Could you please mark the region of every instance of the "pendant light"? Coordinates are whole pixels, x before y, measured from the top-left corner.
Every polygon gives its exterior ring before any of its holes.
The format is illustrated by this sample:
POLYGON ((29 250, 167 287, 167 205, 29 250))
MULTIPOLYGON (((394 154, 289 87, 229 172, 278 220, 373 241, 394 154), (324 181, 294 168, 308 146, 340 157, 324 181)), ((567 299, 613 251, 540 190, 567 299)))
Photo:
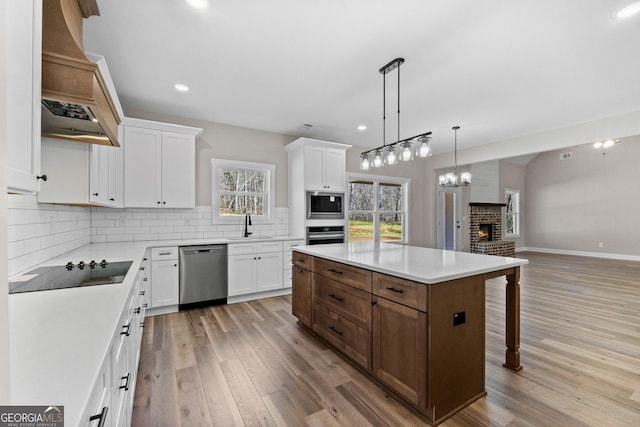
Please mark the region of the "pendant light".
POLYGON ((468 186, 471 181, 471 174, 468 172, 462 172, 459 176, 457 170, 457 132, 460 128, 460 126, 453 126, 451 130, 454 130, 454 172, 449 172, 439 176, 439 185, 443 187, 453 187, 468 186))
POLYGON ((424 158, 431 155, 430 144, 430 139, 431 132, 426 132, 406 139, 400 140, 400 65, 404 63, 404 58, 396 58, 378 70, 383 76, 383 145, 361 153, 361 159, 360 166, 362 170, 367 170, 372 167, 376 168, 381 167, 386 164, 391 165, 396 164, 400 161, 406 162, 412 160, 416 157, 424 158), (386 144, 386 75, 397 68, 398 72, 397 105, 397 141, 390 144, 386 144))

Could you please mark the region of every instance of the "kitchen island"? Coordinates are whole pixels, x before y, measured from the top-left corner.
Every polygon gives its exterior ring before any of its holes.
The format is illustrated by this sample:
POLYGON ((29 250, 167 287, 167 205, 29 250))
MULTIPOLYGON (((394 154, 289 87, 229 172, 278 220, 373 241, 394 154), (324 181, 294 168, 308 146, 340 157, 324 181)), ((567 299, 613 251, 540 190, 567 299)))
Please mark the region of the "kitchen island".
POLYGON ((293 286, 292 311, 301 326, 328 344, 370 376, 420 412, 433 424, 438 424, 485 394, 485 280, 506 275, 506 356, 504 366, 513 370, 520 370, 519 349, 519 284, 520 266, 526 264, 528 260, 474 254, 393 244, 355 243, 295 247, 293 259, 293 286))

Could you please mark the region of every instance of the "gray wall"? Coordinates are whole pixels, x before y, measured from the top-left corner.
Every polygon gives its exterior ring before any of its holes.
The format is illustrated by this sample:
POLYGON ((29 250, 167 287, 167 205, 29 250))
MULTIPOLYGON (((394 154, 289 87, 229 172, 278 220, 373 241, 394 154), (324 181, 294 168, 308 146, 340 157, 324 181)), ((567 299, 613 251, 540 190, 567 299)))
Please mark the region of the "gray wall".
POLYGON ((640 229, 637 224, 640 201, 638 186, 640 175, 638 164, 640 157, 640 137, 627 138, 608 151, 596 150, 589 144, 542 153, 530 162, 526 168, 526 246, 530 247, 577 251, 596 252, 611 254, 640 255, 640 229), (572 160, 559 160, 559 154, 568 151, 572 152, 572 160), (599 242, 605 243, 603 249, 598 246, 599 242))
POLYGON ((211 158, 216 158, 273 164, 276 164, 276 192, 275 207, 286 207, 288 187, 287 166, 288 158, 284 146, 296 139, 296 137, 203 121, 167 115, 127 109, 125 112, 127 116, 137 118, 203 128, 203 132, 196 140, 196 206, 211 205, 211 158))
MULTIPOLYGON (((520 237, 516 238, 504 239, 514 241, 517 248, 526 246, 526 227, 524 226, 527 222, 526 208, 527 204, 527 193, 525 185, 526 166, 504 161, 499 161, 499 202, 505 203, 505 189, 520 190, 520 237)), ((505 230, 504 214, 505 210, 503 207, 503 235, 505 230)))

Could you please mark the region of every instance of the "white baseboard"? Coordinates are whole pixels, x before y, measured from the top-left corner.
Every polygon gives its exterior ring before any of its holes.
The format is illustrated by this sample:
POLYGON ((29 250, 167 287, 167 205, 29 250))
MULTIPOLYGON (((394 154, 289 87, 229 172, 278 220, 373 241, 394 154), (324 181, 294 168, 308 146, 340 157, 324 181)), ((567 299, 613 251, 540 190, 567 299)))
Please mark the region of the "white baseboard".
POLYGON ((634 255, 619 254, 595 252, 577 251, 571 250, 553 249, 547 248, 525 247, 517 247, 515 250, 516 253, 525 251, 546 253, 578 256, 602 258, 611 259, 635 261, 640 261, 640 256, 634 255))
POLYGON ((227 299, 227 303, 229 304, 248 301, 259 299, 266 298, 291 294, 293 288, 289 287, 288 288, 280 289, 269 291, 250 294, 234 296, 229 296, 227 299))

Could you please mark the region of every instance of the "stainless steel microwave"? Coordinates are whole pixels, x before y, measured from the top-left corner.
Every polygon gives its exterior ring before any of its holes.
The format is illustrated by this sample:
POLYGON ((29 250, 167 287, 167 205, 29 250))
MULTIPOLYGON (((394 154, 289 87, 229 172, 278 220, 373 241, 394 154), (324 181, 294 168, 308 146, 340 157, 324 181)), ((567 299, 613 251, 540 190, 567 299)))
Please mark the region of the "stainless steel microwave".
POLYGON ((307 191, 306 196, 307 219, 344 219, 344 193, 335 193, 312 191, 307 191))

